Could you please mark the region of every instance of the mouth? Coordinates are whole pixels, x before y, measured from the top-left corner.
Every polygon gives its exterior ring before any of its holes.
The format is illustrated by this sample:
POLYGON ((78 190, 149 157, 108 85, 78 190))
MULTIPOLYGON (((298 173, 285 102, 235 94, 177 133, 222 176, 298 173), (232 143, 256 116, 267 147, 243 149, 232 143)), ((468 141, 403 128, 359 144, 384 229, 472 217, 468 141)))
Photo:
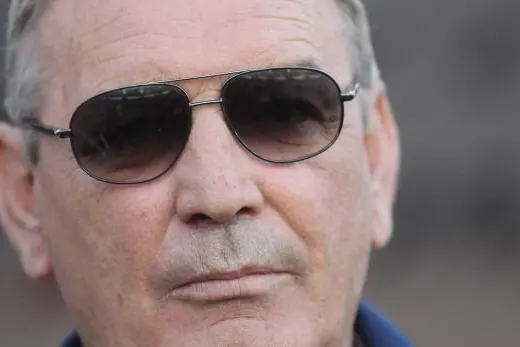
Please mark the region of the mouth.
POLYGON ((276 292, 276 289, 292 280, 293 276, 287 272, 264 268, 249 267, 234 271, 206 273, 189 279, 189 280, 175 287, 168 295, 171 299, 182 301, 193 302, 206 303, 265 296, 276 292))

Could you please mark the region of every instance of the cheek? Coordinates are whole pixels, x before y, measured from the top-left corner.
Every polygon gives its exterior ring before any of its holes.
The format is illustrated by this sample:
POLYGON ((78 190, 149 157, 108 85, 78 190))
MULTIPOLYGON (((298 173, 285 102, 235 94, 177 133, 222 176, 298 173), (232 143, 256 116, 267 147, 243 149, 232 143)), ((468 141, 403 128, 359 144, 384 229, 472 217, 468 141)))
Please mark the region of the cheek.
POLYGON ((312 277, 316 295, 330 294, 334 287, 346 292, 346 287, 359 286, 365 267, 358 268, 359 264, 364 264, 369 252, 371 235, 371 222, 373 207, 372 197, 370 189, 370 178, 367 160, 361 137, 361 131, 348 130, 344 133, 339 141, 330 149, 322 155, 312 160, 291 166, 275 169, 273 174, 264 175, 270 179, 264 182, 264 191, 270 203, 306 244, 313 260, 312 277))
MULTIPOLYGON (((171 218, 171 199, 167 199, 168 189, 159 184, 140 187, 119 187, 99 184, 85 175, 75 174, 66 180, 61 177, 41 177, 36 186, 36 192, 42 219, 42 229, 46 234, 53 269, 64 300, 80 324, 90 335, 105 341, 108 336, 100 337, 106 332, 117 332, 122 324, 128 324, 139 315, 138 321, 144 324, 148 321, 155 304, 147 286, 148 276, 154 263, 155 256, 171 218), (121 316, 121 312, 126 312, 124 319, 113 319, 121 316)), ((123 340, 129 337, 124 335, 123 340)))
POLYGON ((36 193, 43 230, 47 235, 53 265, 57 278, 65 277, 60 283, 87 283, 92 292, 109 292, 106 288, 122 287, 130 291, 140 286, 153 262, 154 256, 170 221, 172 200, 169 196, 168 188, 158 184, 127 187, 103 184, 92 179, 78 169, 66 173, 49 175, 44 172, 51 172, 48 167, 42 166, 41 170, 42 174, 37 177, 36 193))
POLYGON ((284 167, 276 167, 263 175, 262 188, 268 203, 272 206, 292 224, 298 226, 295 230, 302 233, 311 228, 304 237, 333 239, 353 236, 356 230, 348 231, 349 227, 367 223, 371 211, 372 197, 370 190, 370 176, 367 158, 361 137, 354 135, 352 131, 343 135, 333 147, 323 154, 311 160, 284 167), (341 229, 345 232, 338 233, 326 231, 335 231, 341 229))

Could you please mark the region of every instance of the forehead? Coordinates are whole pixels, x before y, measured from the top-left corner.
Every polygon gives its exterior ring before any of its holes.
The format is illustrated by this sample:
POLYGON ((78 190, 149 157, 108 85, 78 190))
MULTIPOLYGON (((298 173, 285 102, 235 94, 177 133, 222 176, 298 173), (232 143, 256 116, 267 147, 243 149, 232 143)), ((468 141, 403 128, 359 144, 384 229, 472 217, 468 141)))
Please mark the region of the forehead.
POLYGON ((147 81, 169 79, 261 67, 291 65, 300 61, 316 61, 330 72, 339 65, 345 66, 347 58, 342 17, 334 0, 217 0, 90 0, 82 1, 54 0, 41 23, 43 50, 52 74, 60 77, 67 100, 81 99, 110 88, 147 81))

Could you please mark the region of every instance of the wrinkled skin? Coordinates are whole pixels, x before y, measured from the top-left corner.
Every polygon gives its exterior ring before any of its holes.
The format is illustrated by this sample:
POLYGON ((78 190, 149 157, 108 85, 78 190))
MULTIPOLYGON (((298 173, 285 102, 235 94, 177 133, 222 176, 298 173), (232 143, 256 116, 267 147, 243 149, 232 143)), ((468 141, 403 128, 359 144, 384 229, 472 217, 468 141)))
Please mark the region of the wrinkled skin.
MULTIPOLYGON (((385 244, 391 233, 391 214, 398 160, 397 133, 382 90, 367 92, 370 112, 369 131, 362 126, 360 99, 345 104, 346 120, 340 139, 328 151, 313 159, 290 165, 271 165, 258 160, 239 147, 225 126, 217 105, 198 108, 194 111, 194 125, 187 147, 175 168, 151 183, 132 186, 111 185, 92 180, 76 165, 67 142, 46 137, 40 140, 40 163, 33 169, 22 158, 19 131, 2 126, 0 149, 2 218, 7 233, 29 277, 55 276, 86 347, 216 347, 220 346, 269 347, 340 347, 352 345, 354 318, 364 282, 371 248, 385 244), (288 273, 267 295, 198 305, 168 297, 169 285, 183 265, 190 271, 202 271, 201 266, 222 271, 249 263, 271 264, 288 273)), ((285 0, 211 1, 147 0, 74 1, 56 0, 40 22, 38 51, 50 79, 46 85, 41 116, 43 123, 66 127, 77 104, 101 91, 133 83, 270 66, 288 66, 309 60, 315 61, 345 89, 353 79, 353 63, 338 6, 331 0, 285 0)), ((193 101, 218 98, 220 79, 192 81, 184 87, 193 101)))

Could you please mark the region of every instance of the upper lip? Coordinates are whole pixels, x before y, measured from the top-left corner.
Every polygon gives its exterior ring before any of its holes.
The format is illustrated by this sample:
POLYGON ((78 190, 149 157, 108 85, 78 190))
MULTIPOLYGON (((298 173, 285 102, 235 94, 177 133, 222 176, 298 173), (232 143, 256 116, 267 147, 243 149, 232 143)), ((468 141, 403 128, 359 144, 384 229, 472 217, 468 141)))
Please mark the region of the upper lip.
POLYGON ((200 274, 190 278, 178 284, 175 289, 197 283, 205 282, 209 281, 228 280, 234 280, 249 276, 258 275, 276 274, 287 273, 286 271, 282 271, 263 267, 247 266, 237 270, 227 271, 217 271, 200 274))

